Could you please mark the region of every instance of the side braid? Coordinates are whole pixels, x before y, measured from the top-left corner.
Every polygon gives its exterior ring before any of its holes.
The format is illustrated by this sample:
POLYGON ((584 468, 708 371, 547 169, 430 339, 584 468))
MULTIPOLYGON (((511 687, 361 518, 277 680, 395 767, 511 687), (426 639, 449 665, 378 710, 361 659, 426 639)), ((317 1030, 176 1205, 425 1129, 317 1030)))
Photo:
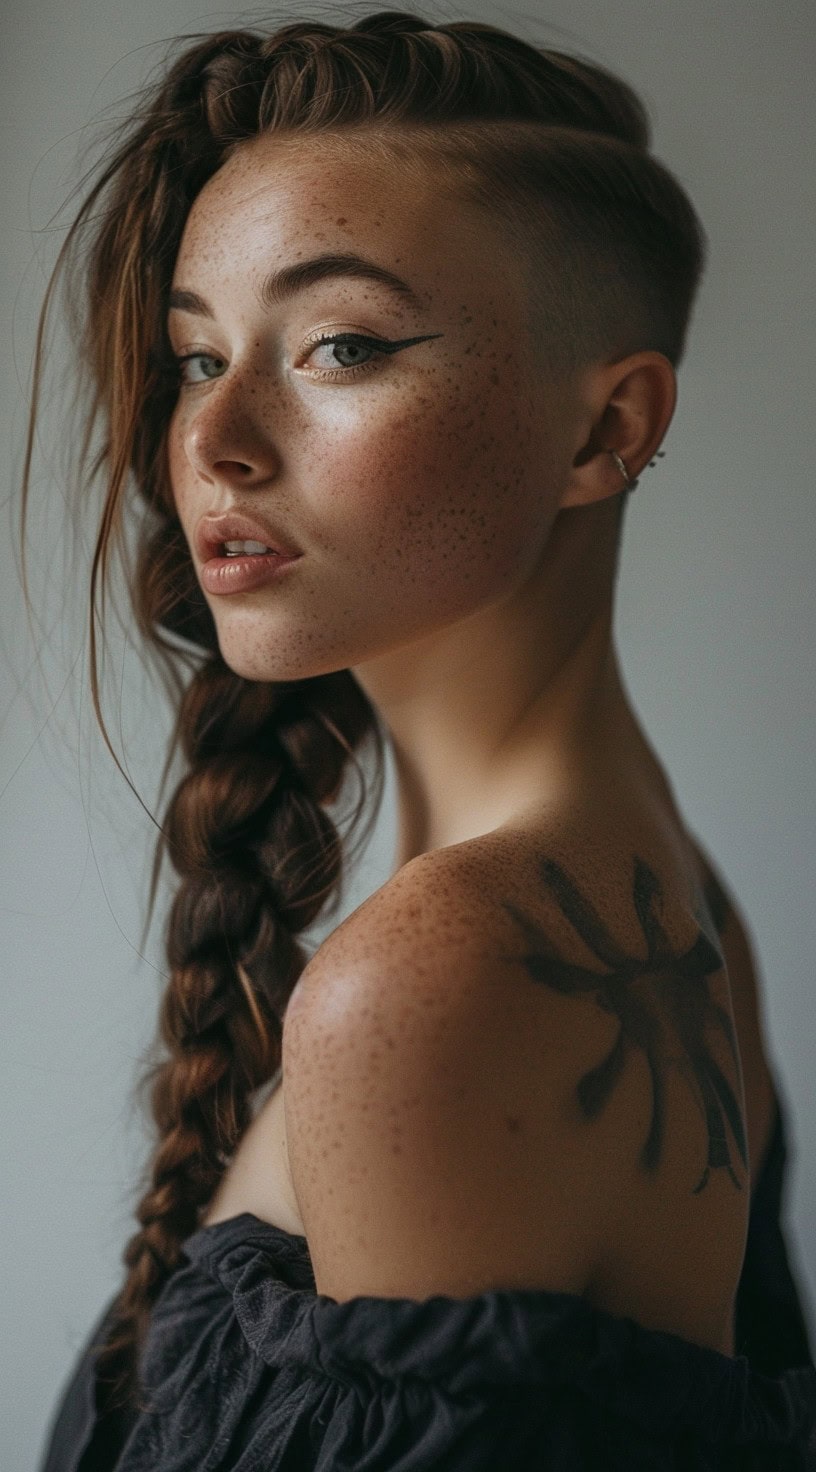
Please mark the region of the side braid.
POLYGON ((178 722, 189 769, 173 795, 159 839, 181 878, 167 921, 166 948, 171 975, 160 1009, 158 1033, 170 1056, 150 1067, 138 1090, 148 1089, 159 1142, 149 1167, 149 1181, 134 1212, 140 1225, 122 1253, 128 1276, 117 1302, 117 1331, 101 1349, 99 1375, 104 1380, 114 1366, 112 1404, 140 1398, 135 1366, 156 1297, 178 1261, 180 1244, 195 1228, 252 1116, 251 1097, 280 1066, 282 1022, 288 998, 309 956, 295 935, 315 920, 330 892, 339 896, 345 859, 340 833, 324 806, 335 795, 352 749, 372 726, 371 706, 348 672, 341 671, 290 684, 255 683, 234 674, 219 656, 205 663, 187 686, 178 722))

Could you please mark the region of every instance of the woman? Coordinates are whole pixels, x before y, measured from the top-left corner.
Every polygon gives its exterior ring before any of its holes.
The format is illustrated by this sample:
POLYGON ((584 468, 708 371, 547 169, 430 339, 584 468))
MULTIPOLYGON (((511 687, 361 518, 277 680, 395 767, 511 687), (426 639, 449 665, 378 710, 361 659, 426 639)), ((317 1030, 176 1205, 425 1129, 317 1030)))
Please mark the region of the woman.
POLYGON ((159 1025, 167 1053, 148 1074, 158 1138, 119 1292, 100 1317, 55 1417, 44 1469, 319 1468, 789 1468, 816 1465, 816 1373, 778 1219, 785 1154, 783 1119, 763 1046, 751 953, 733 897, 678 812, 669 781, 628 700, 612 638, 613 591, 624 505, 665 438, 705 249, 703 228, 678 181, 650 155, 648 118, 632 89, 597 66, 473 22, 435 26, 412 13, 382 11, 345 28, 312 22, 210 35, 185 48, 125 126, 65 245, 93 220, 79 314, 94 397, 84 452, 100 419, 107 490, 90 595, 133 489, 144 515, 132 594, 138 628, 173 668, 187 660, 176 733, 187 763, 161 830, 149 906, 165 848, 181 877, 167 926, 169 980, 159 1025), (383 731, 392 742, 400 791, 394 874, 309 957, 297 938, 339 895, 347 852, 328 810, 366 737, 373 738, 381 797, 383 731))

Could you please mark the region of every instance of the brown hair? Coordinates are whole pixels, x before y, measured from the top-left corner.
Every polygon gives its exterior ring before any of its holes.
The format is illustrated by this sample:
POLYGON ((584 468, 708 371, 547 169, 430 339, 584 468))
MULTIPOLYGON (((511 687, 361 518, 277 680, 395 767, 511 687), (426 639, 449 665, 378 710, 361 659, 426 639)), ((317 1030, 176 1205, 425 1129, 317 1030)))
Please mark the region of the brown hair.
MULTIPOLYGON (((128 588, 137 625, 179 706, 161 789, 178 746, 187 764, 158 831, 148 909, 150 921, 163 852, 181 876, 165 929, 169 975, 157 1035, 167 1051, 145 1075, 158 1138, 134 1206, 138 1227, 124 1249, 125 1278, 116 1303, 116 1331, 102 1353, 117 1404, 140 1395, 139 1358, 153 1305, 252 1117, 251 1097, 279 1068, 283 1012, 308 956, 296 937, 320 915, 336 913, 348 854, 326 806, 334 799, 366 736, 374 741, 376 795, 363 841, 378 813, 383 792, 383 736, 375 712, 348 668, 297 681, 252 682, 226 665, 175 509, 165 456, 166 430, 176 393, 165 326, 167 296, 185 219, 196 194, 237 146, 261 132, 339 135, 420 169, 432 158, 441 182, 502 216, 511 243, 526 253, 544 371, 562 374, 593 361, 653 347, 678 365, 706 250, 703 229, 681 185, 649 152, 650 128, 643 105, 628 84, 586 59, 534 46, 492 25, 461 21, 436 25, 415 13, 385 11, 366 15, 348 27, 300 19, 269 33, 246 29, 177 38, 184 47, 121 125, 59 253, 41 311, 23 480, 22 531, 25 594, 25 519, 46 316, 58 273, 69 271, 68 309, 89 389, 76 479, 82 495, 101 472, 106 491, 90 578, 91 688, 97 721, 120 771, 101 715, 95 638, 97 580, 105 587, 111 545, 123 546, 123 514, 131 483, 140 497, 138 553, 128 588), (102 423, 102 443, 90 454, 96 424, 102 423), (84 256, 77 249, 85 228, 91 232, 84 256)), ((352 830, 366 797, 364 780, 352 830)))

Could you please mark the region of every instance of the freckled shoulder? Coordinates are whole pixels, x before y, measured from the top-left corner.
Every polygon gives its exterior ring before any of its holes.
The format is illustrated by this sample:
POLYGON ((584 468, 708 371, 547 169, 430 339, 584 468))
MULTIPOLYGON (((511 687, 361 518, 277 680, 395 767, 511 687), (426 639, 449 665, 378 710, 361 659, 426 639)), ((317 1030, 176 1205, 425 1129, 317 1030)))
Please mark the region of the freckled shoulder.
POLYGON ((422 1297, 430 1293, 465 1294, 500 1284, 580 1292, 598 1259, 597 1158, 609 1151, 569 1106, 576 1073, 597 1060, 597 1049, 572 1016, 550 1025, 564 999, 531 984, 513 944, 514 919, 487 901, 478 870, 461 866, 461 855, 435 851, 405 866, 332 933, 305 968, 285 1015, 283 1043, 286 1120, 292 1178, 309 1243, 318 1291, 340 1300, 363 1293, 422 1297))
POLYGON ((684 890, 676 875, 635 852, 588 883, 591 864, 560 861, 536 845, 525 850, 512 835, 492 834, 489 843, 470 842, 422 854, 401 869, 332 934, 303 973, 303 997, 338 1014, 364 999, 386 1019, 399 1022, 400 1009, 420 1001, 458 1020, 489 1028, 497 1054, 527 1060, 530 1087, 540 1093, 543 1076, 565 1119, 592 1125, 607 1116, 616 1138, 614 1097, 632 1093, 634 1071, 647 1086, 649 1125, 637 1156, 647 1176, 659 1169, 664 1153, 668 1080, 682 1081, 708 1140, 697 1189, 702 1191, 713 1169, 723 1169, 736 1187, 748 1160, 739 1047, 731 1013, 727 968, 715 925, 684 890))
POLYGON ((285 1015, 283 1044, 286 1116, 293 1182, 310 1245, 318 1290, 340 1299, 362 1293, 408 1296, 468 1293, 499 1284, 590 1293, 599 1306, 630 1314, 651 1325, 720 1346, 744 1246, 748 1194, 740 1064, 717 925, 672 864, 642 841, 605 863, 591 855, 509 836, 506 849, 494 833, 489 844, 456 845, 418 857, 398 872, 330 935, 304 971, 285 1015))
POLYGON ((428 985, 449 990, 458 985, 467 987, 484 974, 495 976, 498 963, 516 964, 506 945, 512 941, 514 926, 508 912, 489 902, 485 887, 487 869, 462 863, 459 845, 416 856, 385 882, 327 937, 305 968, 291 997, 287 1014, 308 994, 310 998, 330 985, 353 985, 366 974, 377 975, 381 963, 390 975, 396 965, 401 967, 401 988, 428 985))

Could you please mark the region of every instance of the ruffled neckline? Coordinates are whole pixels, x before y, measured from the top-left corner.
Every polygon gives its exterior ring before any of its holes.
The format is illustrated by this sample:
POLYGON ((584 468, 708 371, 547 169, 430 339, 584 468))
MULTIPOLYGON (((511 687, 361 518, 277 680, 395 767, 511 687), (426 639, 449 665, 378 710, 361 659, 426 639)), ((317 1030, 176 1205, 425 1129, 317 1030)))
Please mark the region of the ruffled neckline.
POLYGON ((460 1299, 438 1294, 422 1300, 361 1295, 341 1303, 317 1292, 307 1240, 244 1211, 234 1217, 196 1229, 181 1246, 187 1260, 227 1292, 248 1347, 264 1361, 364 1387, 404 1376, 460 1394, 502 1385, 577 1388, 597 1404, 651 1432, 699 1435, 716 1442, 788 1441, 804 1428, 816 1425, 816 1369, 810 1364, 771 1377, 753 1369, 745 1355, 730 1357, 667 1332, 647 1329, 634 1320, 598 1309, 580 1295, 547 1290, 492 1289, 460 1299))

